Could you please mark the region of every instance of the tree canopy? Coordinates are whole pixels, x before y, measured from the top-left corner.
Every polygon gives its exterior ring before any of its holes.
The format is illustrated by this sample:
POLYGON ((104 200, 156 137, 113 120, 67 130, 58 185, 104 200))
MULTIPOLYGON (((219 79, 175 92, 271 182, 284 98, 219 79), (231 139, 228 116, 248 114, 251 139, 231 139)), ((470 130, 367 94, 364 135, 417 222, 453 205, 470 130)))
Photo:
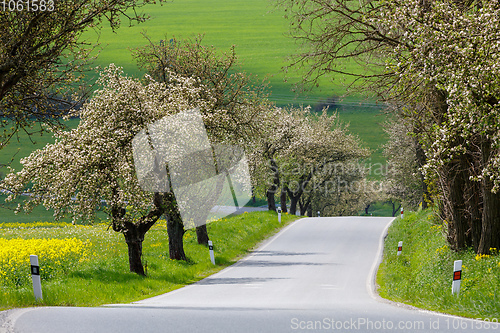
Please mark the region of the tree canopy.
MULTIPOLYGON (((301 214, 312 214, 312 209, 322 209, 328 202, 335 201, 335 194, 347 194, 355 183, 364 177, 363 172, 352 178, 353 174, 348 164, 357 162, 361 158, 367 157, 368 151, 362 148, 358 138, 348 133, 346 128, 340 124, 335 113, 329 114, 326 110, 320 115, 313 114, 309 108, 292 108, 288 109, 276 108, 263 126, 265 132, 255 143, 255 147, 251 158, 257 190, 265 192, 270 210, 275 210, 275 194, 281 195, 281 208, 286 212, 287 195, 290 200, 290 212, 294 215, 299 208, 301 214)), ((350 206, 345 212, 353 213, 359 205, 357 203, 350 206)), ((337 210, 330 210, 331 215, 337 213, 347 207, 339 205, 337 210)))
POLYGON ((21 129, 29 134, 36 130, 32 127, 36 122, 60 125, 58 119, 68 111, 80 104, 88 95, 88 84, 83 81, 83 74, 90 69, 86 66, 93 60, 90 54, 94 47, 81 38, 84 31, 91 29, 97 30, 106 22, 114 29, 118 28, 124 19, 128 19, 130 24, 146 20, 147 16, 138 12, 139 8, 152 1, 144 0, 82 0, 77 2, 69 0, 46 1, 46 6, 39 2, 36 8, 0 12, 0 110, 1 126, 4 130, 0 138, 0 150, 21 129))

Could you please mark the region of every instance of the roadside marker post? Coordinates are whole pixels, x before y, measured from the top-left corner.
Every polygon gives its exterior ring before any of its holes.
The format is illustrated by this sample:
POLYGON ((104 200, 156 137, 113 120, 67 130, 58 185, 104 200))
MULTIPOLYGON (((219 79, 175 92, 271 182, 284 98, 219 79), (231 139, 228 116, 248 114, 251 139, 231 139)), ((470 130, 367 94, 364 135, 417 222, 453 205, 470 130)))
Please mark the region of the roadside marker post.
POLYGON ((404 213, 402 205, 401 208, 401 219, 404 219, 404 213))
POLYGON ((397 251, 397 256, 401 255, 402 251, 403 241, 399 241, 397 251))
POLYGON ((320 211, 317 211, 317 214, 319 218, 320 216, 320 211))
POLYGON ((215 260, 214 256, 213 245, 212 241, 209 240, 208 242, 210 258, 213 265, 215 265, 215 260))
POLYGON ((282 211, 281 207, 279 207, 277 208, 278 216, 278 220, 280 224, 281 222, 281 215, 282 211))
POLYGON ((43 299, 42 294, 39 263, 37 255, 30 255, 30 259, 31 271, 33 287, 35 299, 38 301, 43 299))
POLYGON ((462 269, 462 260, 455 260, 454 263, 453 281, 452 284, 452 294, 457 294, 457 296, 460 292, 461 277, 462 269))

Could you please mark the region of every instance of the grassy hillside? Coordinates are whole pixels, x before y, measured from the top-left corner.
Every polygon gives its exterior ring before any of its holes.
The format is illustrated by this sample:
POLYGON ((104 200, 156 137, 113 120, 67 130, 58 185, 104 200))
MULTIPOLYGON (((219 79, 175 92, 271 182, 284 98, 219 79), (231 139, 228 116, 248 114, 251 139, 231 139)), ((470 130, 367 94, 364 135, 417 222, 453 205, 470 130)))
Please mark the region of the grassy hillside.
MULTIPOLYGON (((16 170, 20 170, 21 164, 20 159, 29 155, 35 149, 43 148, 46 144, 55 142, 51 134, 45 133, 43 135, 37 134, 30 137, 25 132, 19 132, 17 136, 11 139, 10 143, 1 149, 0 150, 0 179, 9 172, 6 166, 2 167, 2 165, 8 164, 16 170)), ((79 119, 71 119, 65 123, 71 128, 76 128, 79 122, 79 119)))
MULTIPOLYGON (((123 66, 126 72, 132 74, 139 74, 130 54, 129 48, 134 48, 148 43, 140 33, 145 31, 153 41, 168 40, 173 36, 177 38, 185 38, 200 34, 205 34, 204 42, 208 45, 213 45, 222 51, 234 45, 245 70, 261 78, 268 76, 272 87, 272 99, 281 104, 288 104, 292 102, 311 104, 322 98, 342 95, 346 92, 340 77, 336 77, 335 84, 325 79, 319 90, 315 89, 309 97, 301 96, 295 100, 294 93, 290 91, 291 84, 298 81, 299 73, 289 73, 289 82, 284 82, 284 75, 280 68, 288 63, 285 59, 299 50, 293 39, 285 37, 289 22, 283 18, 283 12, 275 8, 272 1, 266 0, 245 1, 241 0, 176 0, 162 4, 145 6, 143 10, 151 16, 151 21, 131 27, 124 25, 114 33, 108 28, 103 28, 99 40, 103 48, 97 61, 102 67, 112 63, 123 66)), ((91 31, 84 36, 90 41, 97 41, 97 34, 91 31)))
MULTIPOLYGON (((281 105, 295 104, 314 105, 328 99, 335 99, 336 103, 331 104, 331 109, 337 111, 341 120, 346 123, 350 123, 350 130, 359 136, 374 153, 369 163, 386 163, 379 146, 387 140, 380 124, 385 119, 380 113, 380 107, 358 95, 338 99, 347 93, 345 87, 353 78, 337 76, 322 80, 320 86, 306 95, 297 96, 291 89, 293 83, 299 82, 300 72, 292 71, 287 74, 287 83, 282 68, 290 62, 286 59, 299 51, 298 45, 286 35, 289 23, 283 16, 283 12, 275 7, 273 1, 267 0, 244 1, 240 0, 177 0, 161 5, 149 5, 143 10, 151 16, 151 21, 131 27, 122 26, 115 34, 108 28, 103 29, 99 40, 103 48, 96 63, 102 66, 114 63, 123 67, 126 72, 132 75, 141 75, 131 56, 130 48, 135 48, 147 44, 140 32, 146 32, 152 41, 169 40, 173 35, 177 38, 185 38, 201 34, 205 34, 204 41, 207 45, 213 45, 222 51, 226 51, 233 45, 245 71, 257 76, 258 79, 269 78, 270 84, 270 99, 281 105)), ((96 35, 93 31, 85 35, 89 40, 96 41, 96 35)), ((360 70, 352 64, 347 62, 343 65, 352 70, 360 70)))

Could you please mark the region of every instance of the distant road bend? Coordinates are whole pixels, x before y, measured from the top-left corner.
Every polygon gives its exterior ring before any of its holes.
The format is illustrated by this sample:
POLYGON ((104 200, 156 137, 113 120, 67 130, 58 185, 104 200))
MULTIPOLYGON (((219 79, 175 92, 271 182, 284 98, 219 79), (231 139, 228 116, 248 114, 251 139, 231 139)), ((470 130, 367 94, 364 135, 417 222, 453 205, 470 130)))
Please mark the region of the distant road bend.
MULTIPOLYGON (((0 313, 1 332, 43 332, 48 333, 71 332, 131 332, 322 332, 326 331, 349 332, 477 332, 482 322, 419 310, 383 300, 374 293, 374 277, 383 246, 383 239, 392 218, 370 217, 326 217, 322 218, 303 218, 293 223, 266 242, 250 255, 229 268, 194 284, 166 294, 130 304, 121 304, 92 308, 49 307, 10 310, 0 313)), ((499 326, 493 330, 500 331, 499 326)))

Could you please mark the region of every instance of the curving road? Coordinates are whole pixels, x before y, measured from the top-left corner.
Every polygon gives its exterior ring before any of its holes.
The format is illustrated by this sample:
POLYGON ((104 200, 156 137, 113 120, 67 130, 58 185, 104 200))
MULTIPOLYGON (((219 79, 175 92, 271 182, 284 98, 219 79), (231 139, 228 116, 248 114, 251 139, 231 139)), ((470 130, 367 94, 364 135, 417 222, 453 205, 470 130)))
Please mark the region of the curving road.
MULTIPOLYGON (((250 255, 232 266, 197 283, 164 295, 129 304, 121 304, 95 308, 77 308, 51 307, 14 310, 0 313, 0 332, 119 332, 320 332, 326 331, 349 332, 478 332, 485 328, 481 322, 423 311, 383 300, 374 294, 374 276, 381 254, 384 236, 392 218, 361 217, 333 217, 329 218, 303 218, 293 223, 265 243, 250 255)), ((490 327, 485 331, 500 331, 500 327, 490 327)))

